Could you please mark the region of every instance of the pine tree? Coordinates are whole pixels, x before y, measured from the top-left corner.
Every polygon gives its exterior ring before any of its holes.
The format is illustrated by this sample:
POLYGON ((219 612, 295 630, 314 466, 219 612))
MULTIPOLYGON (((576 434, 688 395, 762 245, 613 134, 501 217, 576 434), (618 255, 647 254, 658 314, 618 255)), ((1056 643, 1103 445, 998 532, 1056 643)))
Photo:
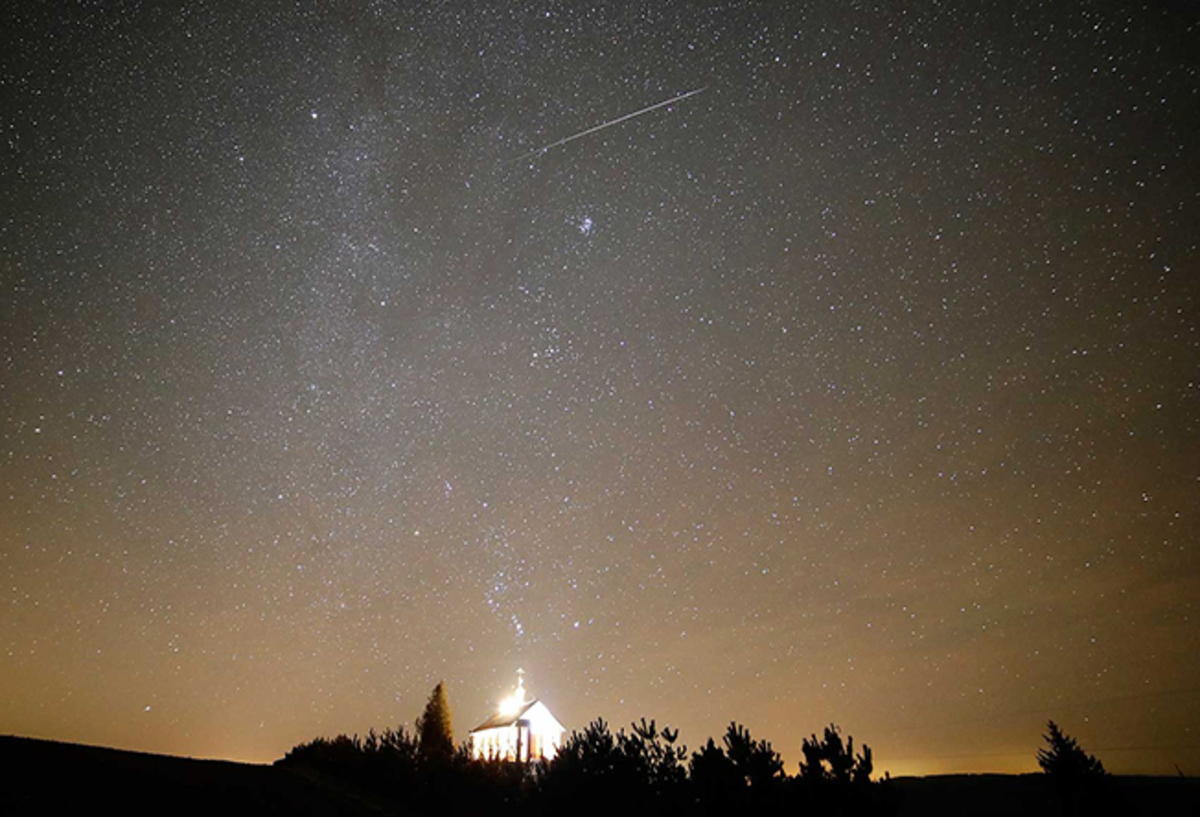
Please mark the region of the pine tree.
POLYGON ((416 729, 418 736, 419 755, 427 760, 448 760, 454 753, 453 736, 450 711, 445 690, 444 682, 439 682, 433 690, 422 715, 416 722, 416 729))
POLYGON ((1095 756, 1087 754, 1074 739, 1065 735, 1053 721, 1048 721, 1048 733, 1044 737, 1049 747, 1039 750, 1037 756, 1038 762, 1043 771, 1061 783, 1074 784, 1081 783, 1091 779, 1104 777, 1106 773, 1102 764, 1095 756))
POLYGON ((1086 753, 1074 739, 1064 734, 1053 721, 1048 721, 1048 733, 1044 737, 1048 746, 1038 751, 1037 760, 1056 791, 1064 815, 1101 815, 1125 813, 1119 797, 1115 797, 1107 783, 1107 774, 1101 762, 1095 757, 1086 753))
POLYGON ((831 782, 843 785, 853 782, 868 785, 873 769, 873 759, 870 747, 864 743, 860 754, 855 755, 853 737, 843 742, 839 727, 832 724, 825 728, 823 738, 819 740, 815 734, 802 741, 802 753, 804 757, 800 767, 800 777, 812 783, 831 782))

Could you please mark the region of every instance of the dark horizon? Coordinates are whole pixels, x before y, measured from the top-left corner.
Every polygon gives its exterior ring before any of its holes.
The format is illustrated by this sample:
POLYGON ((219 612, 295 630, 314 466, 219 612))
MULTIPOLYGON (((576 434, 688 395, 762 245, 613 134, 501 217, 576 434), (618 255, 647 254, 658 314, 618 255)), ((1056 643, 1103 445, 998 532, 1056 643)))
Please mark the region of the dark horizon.
MULTIPOLYGON (((462 781, 473 793, 461 791, 430 801, 410 775, 406 786, 386 769, 365 777, 345 767, 282 763, 267 767, 151 755, 0 736, 0 761, 13 772, 11 785, 0 791, 0 806, 9 814, 69 813, 108 806, 129 814, 158 813, 166 805, 181 814, 260 814, 264 812, 349 815, 391 813, 497 813, 530 814, 561 813, 564 791, 548 781, 563 770, 543 769, 537 780, 512 776, 514 769, 473 768, 462 781), (70 784, 46 789, 47 772, 70 784)), ((963 813, 1046 815, 1063 813, 1050 778, 1039 775, 1009 776, 987 775, 894 779, 884 784, 837 784, 830 780, 804 793, 793 780, 759 781, 776 794, 764 800, 743 787, 741 795, 724 797, 710 786, 696 792, 702 799, 692 803, 681 802, 678 789, 659 792, 668 796, 652 813, 679 814, 729 813, 733 804, 755 807, 755 813, 822 811, 821 805, 850 807, 849 813, 931 817, 963 813)), ((1101 784, 1107 809, 1090 808, 1079 813, 1161 814, 1186 812, 1196 804, 1196 780, 1192 778, 1109 778, 1101 784)), ((608 813, 614 803, 645 802, 644 785, 626 777, 619 791, 608 785, 603 792, 576 790, 567 802, 575 813, 608 813), (591 809, 583 805, 592 794, 591 809)))
POLYGON ((0 732, 170 753, 268 761, 311 737, 412 723, 434 683, 446 680, 458 732, 487 715, 523 666, 529 688, 570 728, 656 717, 693 748, 737 719, 796 764, 801 740, 833 721, 873 746, 881 772, 1031 771, 1046 721, 1053 718, 1116 773, 1200 773, 1200 522, 1200 299, 1197 14, 1182 5, 828 6, 758 4, 396 3, 363 0, 327 7, 10 4, 0 15, 0 96, 5 114, 0 219, 0 732))

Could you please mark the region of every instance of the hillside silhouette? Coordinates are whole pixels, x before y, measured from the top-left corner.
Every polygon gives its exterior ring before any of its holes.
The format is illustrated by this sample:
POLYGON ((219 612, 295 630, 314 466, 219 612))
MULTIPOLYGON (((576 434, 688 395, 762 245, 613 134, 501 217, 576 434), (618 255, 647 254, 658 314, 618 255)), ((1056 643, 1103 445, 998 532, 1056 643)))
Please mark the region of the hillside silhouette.
POLYGON ((27 815, 158 814, 234 817, 242 815, 345 815, 349 817, 375 817, 408 813, 385 808, 358 789, 339 783, 337 779, 292 769, 214 760, 201 760, 18 737, 0 735, 0 813, 6 817, 23 817, 27 815))

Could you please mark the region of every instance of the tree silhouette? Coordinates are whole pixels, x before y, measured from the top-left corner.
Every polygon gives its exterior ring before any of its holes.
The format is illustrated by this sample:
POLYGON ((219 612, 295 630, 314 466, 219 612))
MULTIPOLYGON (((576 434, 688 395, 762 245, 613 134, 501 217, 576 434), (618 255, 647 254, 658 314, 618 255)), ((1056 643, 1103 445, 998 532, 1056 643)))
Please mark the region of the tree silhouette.
POLYGON ((865 784, 870 783, 871 774, 873 773, 873 763, 872 752, 869 746, 864 742, 862 752, 857 756, 853 774, 853 782, 856 784, 865 784))
POLYGON ((861 754, 855 756, 852 736, 843 744, 839 728, 832 724, 825 728, 822 739, 818 739, 815 734, 803 741, 801 749, 804 757, 800 769, 800 778, 813 783, 828 782, 845 785, 852 782, 862 784, 869 783, 873 768, 873 760, 870 747, 864 744, 861 754))
POLYGON ((732 721, 723 737, 723 747, 718 747, 711 738, 691 758, 689 767, 694 798, 704 814, 724 814, 747 811, 770 812, 780 805, 784 776, 782 759, 767 740, 755 740, 745 727, 732 721))
POLYGON ((686 781, 687 773, 685 763, 687 748, 676 744, 679 732, 666 726, 659 732, 653 719, 648 722, 644 719, 631 725, 631 734, 625 736, 623 732, 618 734, 618 741, 623 753, 633 764, 648 783, 654 794, 660 797, 667 796, 686 781))
POLYGON ((701 813, 708 814, 729 814, 737 805, 746 781, 722 748, 710 737, 702 747, 692 754, 689 765, 690 779, 695 801, 699 804, 701 813))
POLYGON ((1038 751, 1037 757, 1039 765, 1046 774, 1063 783, 1074 784, 1097 778, 1103 778, 1106 774, 1103 765, 1095 756, 1086 753, 1079 745, 1075 739, 1064 734, 1052 719, 1048 724, 1048 734, 1043 736, 1048 746, 1038 751))
POLYGON ((546 772, 539 780, 539 787, 547 806, 547 813, 575 809, 577 814, 608 814, 620 800, 632 801, 634 796, 631 790, 637 784, 608 725, 601 717, 587 725, 583 732, 572 732, 546 767, 546 772))
POLYGON ((613 733, 601 717, 588 725, 583 732, 573 732, 537 776, 539 790, 543 796, 546 813, 565 811, 575 814, 610 814, 614 811, 623 810, 644 814, 666 815, 683 813, 687 789, 686 748, 676 744, 679 731, 664 727, 660 732, 654 720, 634 723, 628 733, 624 730, 613 733))
POLYGON ((1048 746, 1038 751, 1037 758, 1039 765, 1053 784, 1065 815, 1117 813, 1122 808, 1107 784, 1107 774, 1101 762, 1096 757, 1085 752, 1074 739, 1063 733, 1055 722, 1048 721, 1048 734, 1043 736, 1048 746))
POLYGON ((747 729, 735 722, 731 722, 724 737, 726 753, 739 773, 750 787, 761 792, 781 778, 783 771, 783 762, 779 754, 775 752, 769 741, 753 739, 747 729))
POLYGON ((416 723, 419 752, 422 759, 429 761, 448 761, 454 754, 454 750, 451 715, 443 682, 439 682, 432 691, 423 713, 416 723))

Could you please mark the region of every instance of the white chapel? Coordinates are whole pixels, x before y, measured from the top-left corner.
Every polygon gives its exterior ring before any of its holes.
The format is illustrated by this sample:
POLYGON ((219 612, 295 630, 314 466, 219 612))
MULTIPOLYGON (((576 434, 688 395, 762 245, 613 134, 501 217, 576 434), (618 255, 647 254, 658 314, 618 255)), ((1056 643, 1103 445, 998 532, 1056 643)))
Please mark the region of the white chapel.
POLYGON ((564 741, 566 730, 543 703, 537 699, 527 700, 523 680, 523 670, 518 669, 518 682, 513 694, 501 701, 498 712, 470 732, 470 750, 473 759, 482 760, 494 759, 525 762, 553 758, 564 741))

